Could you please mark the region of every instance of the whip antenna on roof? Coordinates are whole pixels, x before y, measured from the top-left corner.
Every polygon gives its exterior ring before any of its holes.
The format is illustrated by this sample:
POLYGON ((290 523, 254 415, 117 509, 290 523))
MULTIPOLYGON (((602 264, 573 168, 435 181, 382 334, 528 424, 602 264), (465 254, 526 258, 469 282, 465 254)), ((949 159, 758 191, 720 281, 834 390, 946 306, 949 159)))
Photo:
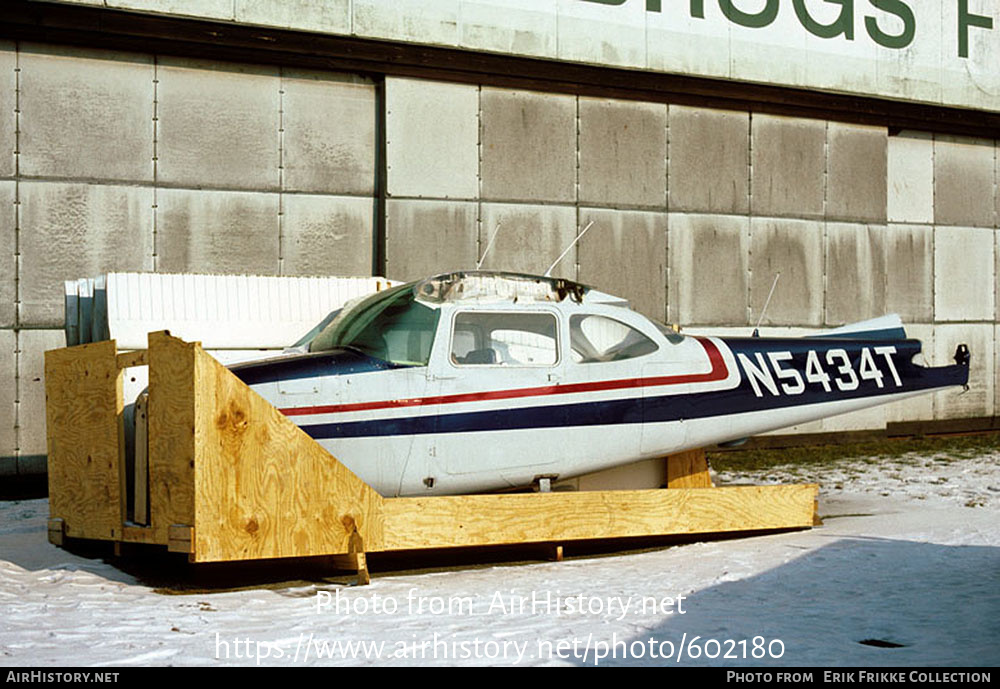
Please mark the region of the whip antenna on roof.
POLYGON ((759 337, 759 327, 763 319, 772 296, 779 278, 780 278, 780 270, 775 276, 769 293, 762 310, 760 316, 751 336, 754 337, 759 337))
POLYGON ((543 277, 549 277, 551 272, 567 254, 573 247, 586 233, 594 223, 594 220, 591 220, 584 229, 570 244, 549 268, 544 274, 543 277))
POLYGON ((488 243, 482 255, 477 263, 476 270, 480 270, 481 267, 489 251, 492 246, 502 224, 498 222, 498 223, 488 242, 488 243))

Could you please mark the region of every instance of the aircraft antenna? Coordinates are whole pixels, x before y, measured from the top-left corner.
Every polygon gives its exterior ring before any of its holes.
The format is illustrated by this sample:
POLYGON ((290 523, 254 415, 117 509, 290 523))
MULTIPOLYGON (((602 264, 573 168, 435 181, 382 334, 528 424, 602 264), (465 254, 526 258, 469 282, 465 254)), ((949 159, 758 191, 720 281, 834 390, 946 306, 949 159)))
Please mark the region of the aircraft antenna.
POLYGON ((481 267, 489 251, 493 245, 495 239, 501 227, 501 223, 498 222, 496 227, 490 238, 486 247, 482 255, 477 263, 476 270, 480 270, 481 267))
POLYGON ((548 269, 544 274, 543 277, 549 277, 551 272, 560 262, 574 246, 594 224, 594 220, 591 220, 580 234, 577 236, 548 269))
POLYGON ((759 327, 763 319, 770 301, 773 295, 777 283, 780 276, 780 271, 776 273, 769 292, 769 293, 762 310, 757 323, 752 333, 752 337, 759 337, 759 327))

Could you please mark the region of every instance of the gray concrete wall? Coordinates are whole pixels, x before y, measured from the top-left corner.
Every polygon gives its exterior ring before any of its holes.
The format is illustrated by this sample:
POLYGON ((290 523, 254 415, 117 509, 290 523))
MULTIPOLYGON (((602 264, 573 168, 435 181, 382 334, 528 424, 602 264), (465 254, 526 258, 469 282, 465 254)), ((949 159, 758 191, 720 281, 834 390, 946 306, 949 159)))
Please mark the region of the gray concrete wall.
POLYGON ((970 393, 942 395, 803 427, 801 431, 871 428, 900 420, 992 416, 1000 410, 997 334, 1000 309, 1000 157, 996 140, 974 140, 761 114, 395 78, 386 79, 384 103, 378 103, 376 86, 360 77, 40 45, 0 44, 0 474, 38 470, 44 451, 42 351, 61 344, 62 280, 112 270, 252 272, 268 274, 371 274, 378 225, 384 222, 387 277, 410 280, 439 271, 473 268, 496 233, 483 267, 543 272, 590 221, 594 226, 553 272, 629 298, 641 313, 697 331, 746 334, 757 320, 776 273, 782 273, 764 321, 765 333, 795 334, 895 311, 902 315, 934 364, 947 363, 958 341, 969 342, 974 358, 970 393), (385 116, 385 218, 376 218, 379 174, 377 112, 385 116))
POLYGON ((208 62, 50 45, 0 43, 0 475, 43 472, 45 454, 43 352, 63 345, 63 280, 115 270, 184 271, 301 275, 372 274, 376 167, 376 88, 371 81, 351 75, 208 62))
POLYGON ((1000 308, 1000 159, 997 142, 903 132, 891 136, 885 128, 730 111, 387 78, 388 140, 387 276, 408 280, 432 272, 473 267, 499 225, 499 233, 483 267, 542 272, 592 219, 594 226, 554 272, 628 298, 643 313, 697 332, 748 333, 757 320, 777 273, 781 274, 763 322, 763 333, 796 334, 897 312, 924 343, 926 359, 937 366, 949 363, 958 341, 968 342, 974 355, 971 390, 964 395, 948 392, 801 427, 798 432, 879 428, 892 421, 992 416, 1000 412, 998 356, 993 340, 1000 308), (442 160, 454 161, 454 175, 442 174, 442 160))

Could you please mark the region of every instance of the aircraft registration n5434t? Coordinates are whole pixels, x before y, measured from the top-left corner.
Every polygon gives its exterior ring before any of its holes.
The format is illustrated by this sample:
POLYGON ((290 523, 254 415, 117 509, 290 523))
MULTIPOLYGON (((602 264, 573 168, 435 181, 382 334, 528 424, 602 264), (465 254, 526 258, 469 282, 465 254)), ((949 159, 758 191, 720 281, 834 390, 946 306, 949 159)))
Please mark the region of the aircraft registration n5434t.
POLYGON ((913 362, 922 349, 919 341, 908 339, 898 317, 889 316, 803 338, 688 337, 629 309, 626 301, 568 280, 511 273, 470 271, 445 274, 374 293, 333 312, 282 357, 233 366, 232 371, 384 496, 453 494, 527 486, 540 477, 568 478, 645 459, 724 442, 969 382, 969 351, 960 344, 952 366, 926 367, 913 362))

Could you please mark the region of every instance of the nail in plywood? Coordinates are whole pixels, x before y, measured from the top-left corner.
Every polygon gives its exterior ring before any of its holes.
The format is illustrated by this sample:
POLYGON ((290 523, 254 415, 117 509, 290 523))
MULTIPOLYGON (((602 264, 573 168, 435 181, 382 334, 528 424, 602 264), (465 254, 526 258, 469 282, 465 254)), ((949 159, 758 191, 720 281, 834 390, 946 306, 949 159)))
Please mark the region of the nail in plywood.
POLYGON ((122 407, 120 372, 115 363, 115 342, 101 342, 72 348, 48 351, 45 355, 46 407, 50 517, 64 519, 65 535, 76 538, 113 539, 120 536, 123 517, 121 510, 122 480, 120 456, 120 418, 122 407))

